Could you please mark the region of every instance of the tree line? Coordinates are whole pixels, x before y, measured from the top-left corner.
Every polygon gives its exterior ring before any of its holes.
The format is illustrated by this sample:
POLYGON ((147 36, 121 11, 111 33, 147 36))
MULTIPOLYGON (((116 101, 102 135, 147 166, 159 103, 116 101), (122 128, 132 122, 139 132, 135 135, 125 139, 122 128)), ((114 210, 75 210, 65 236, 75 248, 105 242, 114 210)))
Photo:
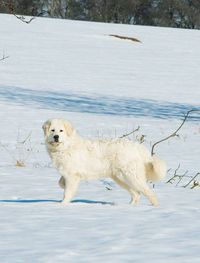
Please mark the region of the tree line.
POLYGON ((133 24, 170 27, 196 29, 200 29, 200 0, 7 0, 9 1, 0 0, 0 13, 5 13, 35 16, 80 20, 113 23, 133 24))

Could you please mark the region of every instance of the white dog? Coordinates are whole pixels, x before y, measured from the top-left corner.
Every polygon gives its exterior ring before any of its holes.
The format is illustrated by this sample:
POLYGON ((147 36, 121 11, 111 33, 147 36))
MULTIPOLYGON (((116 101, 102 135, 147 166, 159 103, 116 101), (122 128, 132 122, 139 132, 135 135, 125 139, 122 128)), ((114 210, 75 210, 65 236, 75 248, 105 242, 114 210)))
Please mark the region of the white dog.
POLYGON ((153 181, 162 179, 166 173, 166 166, 164 162, 160 160, 155 156, 152 157, 144 146, 126 139, 98 140, 88 140, 80 137, 70 122, 60 119, 53 119, 45 122, 43 128, 45 136, 45 140, 48 152, 55 166, 61 175, 59 182, 60 187, 64 189, 64 197, 62 203, 68 204, 76 193, 80 180, 84 180, 110 177, 118 184, 129 192, 131 196, 131 204, 138 204, 141 193, 147 197, 154 206, 158 206, 158 202, 154 192, 148 187, 147 182, 148 180, 153 181))

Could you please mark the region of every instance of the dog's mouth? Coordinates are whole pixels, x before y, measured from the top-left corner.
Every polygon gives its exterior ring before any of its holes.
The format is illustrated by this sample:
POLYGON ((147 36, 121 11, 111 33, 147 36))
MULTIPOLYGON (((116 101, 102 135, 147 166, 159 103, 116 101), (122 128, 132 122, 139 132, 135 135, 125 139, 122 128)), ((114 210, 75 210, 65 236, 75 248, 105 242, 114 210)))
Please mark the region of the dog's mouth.
POLYGON ((61 142, 57 141, 53 141, 48 143, 53 146, 57 146, 61 144, 61 142))

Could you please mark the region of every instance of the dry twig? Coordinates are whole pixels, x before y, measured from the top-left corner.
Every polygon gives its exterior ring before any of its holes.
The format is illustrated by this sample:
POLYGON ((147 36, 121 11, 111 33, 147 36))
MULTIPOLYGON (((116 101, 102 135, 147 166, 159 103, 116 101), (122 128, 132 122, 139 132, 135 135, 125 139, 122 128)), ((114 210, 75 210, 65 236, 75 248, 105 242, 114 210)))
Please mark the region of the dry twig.
POLYGON ((17 141, 15 146, 17 151, 17 155, 16 153, 14 154, 12 150, 10 150, 8 146, 1 143, 1 140, 0 143, 0 147, 4 148, 4 149, 9 155, 12 159, 15 164, 16 167, 25 167, 26 161, 30 156, 31 153, 32 155, 33 149, 31 145, 31 140, 30 142, 32 132, 29 133, 27 137, 23 140, 20 140, 19 133, 18 131, 18 134, 17 141))
POLYGON ((0 57, 0 61, 2 61, 10 57, 8 56, 6 56, 3 52, 3 57, 1 59, 0 57))
POLYGON ((177 187, 178 185, 181 181, 182 179, 186 177, 190 177, 191 176, 187 176, 188 172, 189 171, 185 171, 185 173, 183 174, 178 174, 178 171, 180 167, 180 163, 176 169, 175 168, 174 175, 165 183, 169 183, 173 184, 176 180, 177 178, 178 180, 178 182, 176 184, 177 187))
POLYGON ((141 144, 145 142, 145 139, 146 135, 142 134, 143 135, 138 135, 136 136, 136 140, 141 144))
POLYGON ((140 127, 139 125, 137 128, 129 133, 123 135, 118 138, 123 138, 128 136, 136 132, 137 131, 139 131, 140 127))
POLYGON ((187 184, 183 186, 185 188, 191 184, 193 181, 193 186, 191 188, 192 190, 195 186, 199 185, 199 182, 194 180, 196 178, 200 175, 200 172, 198 172, 187 184))
MULTIPOLYGON (((175 186, 179 186, 177 185, 185 178, 190 178, 189 182, 186 184, 181 186, 185 188, 186 188, 192 183, 193 183, 191 189, 195 189, 193 188, 200 186, 200 182, 198 180, 194 180, 200 175, 200 172, 199 172, 193 176, 188 175, 188 171, 184 171, 186 172, 183 174, 179 174, 178 171, 180 167, 180 163, 176 169, 175 168, 174 175, 165 183, 168 183, 173 184, 177 179, 177 182, 175 186)), ((173 169, 169 169, 168 172, 172 170, 173 169)))
POLYGON ((193 189, 196 187, 200 187, 200 182, 195 180, 193 183, 193 186, 190 188, 193 189))
POLYGON ((160 140, 153 144, 151 151, 151 155, 154 155, 155 154, 154 151, 155 146, 159 145, 158 144, 163 142, 173 137, 178 136, 178 133, 183 126, 190 114, 190 113, 195 112, 200 112, 200 110, 189 110, 185 115, 183 120, 179 127, 171 134, 165 138, 161 140, 160 140))
POLYGON ((19 16, 15 14, 13 14, 16 18, 27 24, 31 23, 36 17, 31 17, 31 18, 27 20, 24 16, 19 16))

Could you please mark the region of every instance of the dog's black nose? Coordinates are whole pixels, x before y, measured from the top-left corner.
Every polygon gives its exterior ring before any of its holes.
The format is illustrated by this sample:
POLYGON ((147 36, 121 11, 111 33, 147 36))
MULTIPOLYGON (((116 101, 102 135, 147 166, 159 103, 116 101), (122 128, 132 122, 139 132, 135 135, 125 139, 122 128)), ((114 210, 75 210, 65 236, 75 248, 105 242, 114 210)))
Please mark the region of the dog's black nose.
POLYGON ((56 143, 57 142, 59 141, 59 135, 54 135, 54 139, 56 143))

